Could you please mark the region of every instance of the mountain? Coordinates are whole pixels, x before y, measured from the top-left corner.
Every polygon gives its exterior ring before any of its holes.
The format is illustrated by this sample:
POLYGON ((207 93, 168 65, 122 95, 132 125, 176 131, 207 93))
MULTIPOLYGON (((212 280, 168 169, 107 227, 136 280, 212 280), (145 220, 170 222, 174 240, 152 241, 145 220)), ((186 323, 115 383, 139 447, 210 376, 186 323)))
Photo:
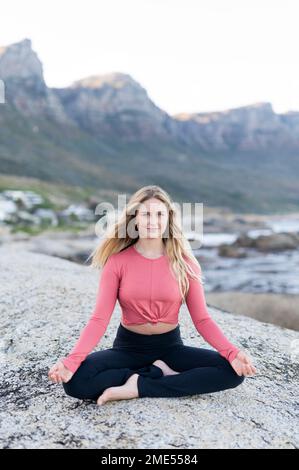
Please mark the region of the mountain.
POLYGON ((38 117, 41 115, 54 119, 58 122, 64 123, 71 122, 68 118, 59 100, 51 89, 46 86, 43 75, 43 69, 42 64, 33 50, 29 38, 10 46, 0 48, 0 76, 5 84, 5 98, 8 105, 16 108, 23 116, 30 117, 38 117))
POLYGON ((154 138, 166 139, 169 137, 168 124, 171 120, 170 116, 155 105, 148 96, 146 90, 128 75, 119 73, 112 73, 101 76, 93 76, 74 82, 69 88, 54 89, 55 94, 62 104, 69 118, 73 120, 80 128, 98 137, 104 137, 108 135, 115 138, 116 135, 120 135, 127 141, 135 141, 137 135, 139 139, 154 138))
POLYGON ((27 38, 19 42, 0 48, 0 78, 5 84, 5 103, 0 105, 0 171, 2 175, 28 176, 46 181, 91 188, 132 192, 142 185, 153 183, 162 185, 176 200, 201 202, 211 206, 224 206, 241 211, 267 212, 299 210, 299 187, 298 183, 299 167, 299 112, 294 111, 279 115, 273 111, 271 103, 263 102, 224 111, 204 113, 182 113, 171 116, 153 102, 144 88, 129 75, 117 72, 83 78, 64 88, 50 88, 45 83, 42 64, 32 47, 31 40, 27 38))
POLYGON ((196 144, 207 150, 213 149, 224 150, 249 150, 258 151, 263 149, 267 150, 279 147, 282 151, 286 145, 289 150, 299 150, 299 112, 290 112, 283 114, 276 114, 273 110, 271 103, 268 102, 264 103, 256 103, 252 105, 220 112, 189 114, 184 113, 173 116, 180 121, 186 139, 189 143, 196 144))

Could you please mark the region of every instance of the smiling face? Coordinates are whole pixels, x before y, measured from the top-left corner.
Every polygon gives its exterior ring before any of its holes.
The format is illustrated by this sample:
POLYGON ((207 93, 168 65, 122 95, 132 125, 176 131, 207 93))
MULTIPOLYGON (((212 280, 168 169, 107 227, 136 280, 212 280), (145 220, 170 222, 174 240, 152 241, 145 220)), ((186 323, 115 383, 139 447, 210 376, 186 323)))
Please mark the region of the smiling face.
POLYGON ((168 220, 168 211, 167 207, 163 202, 155 198, 151 198, 141 203, 136 216, 136 223, 138 226, 139 238, 161 238, 167 226, 168 220))

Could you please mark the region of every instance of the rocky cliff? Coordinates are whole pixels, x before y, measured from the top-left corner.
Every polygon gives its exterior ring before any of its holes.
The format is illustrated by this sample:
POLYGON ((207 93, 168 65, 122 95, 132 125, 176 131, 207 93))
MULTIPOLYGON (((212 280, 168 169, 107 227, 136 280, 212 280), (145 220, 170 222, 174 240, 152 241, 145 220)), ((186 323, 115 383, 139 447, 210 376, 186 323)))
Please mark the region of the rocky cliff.
POLYGON ((299 112, 294 111, 278 114, 274 112, 270 102, 262 102, 223 111, 202 113, 181 113, 171 116, 157 106, 150 98, 145 89, 128 74, 117 72, 87 77, 72 83, 68 88, 49 88, 45 83, 42 63, 33 49, 31 40, 27 38, 19 42, 0 47, 0 77, 5 83, 7 100, 15 105, 20 112, 30 116, 46 115, 60 122, 77 126, 94 135, 101 136, 112 134, 127 141, 140 141, 155 137, 169 141, 174 140, 179 143, 207 151, 217 150, 222 151, 259 151, 273 148, 299 150, 299 112))
POLYGON ((63 88, 51 88, 45 83, 42 63, 32 46, 31 40, 27 38, 22 41, 0 48, 0 81, 4 86, 5 102, 0 104, 0 173, 6 175, 26 176, 49 182, 94 189, 134 192, 142 184, 159 184, 172 193, 176 200, 201 201, 210 206, 228 207, 234 210, 248 212, 287 211, 297 211, 299 196, 298 181, 299 167, 299 113, 295 111, 283 114, 275 114, 270 103, 254 103, 250 105, 218 112, 170 115, 155 104, 143 86, 126 73, 115 72, 83 78, 63 88))
POLYGON ((59 123, 72 125, 74 123, 68 117, 59 100, 51 89, 46 85, 43 74, 43 66, 37 55, 32 48, 31 39, 24 39, 23 41, 0 48, 0 79, 4 81, 5 97, 5 102, 14 107, 23 115, 27 117, 44 117, 51 118, 59 123))

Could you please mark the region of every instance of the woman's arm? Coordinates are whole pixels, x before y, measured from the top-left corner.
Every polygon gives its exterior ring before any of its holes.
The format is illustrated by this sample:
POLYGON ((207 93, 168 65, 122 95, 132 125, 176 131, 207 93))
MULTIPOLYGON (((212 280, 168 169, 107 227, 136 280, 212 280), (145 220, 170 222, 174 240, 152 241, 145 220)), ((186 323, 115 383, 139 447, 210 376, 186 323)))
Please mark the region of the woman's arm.
POLYGON ((119 279, 119 275, 114 254, 112 254, 106 262, 101 272, 96 300, 96 304, 91 317, 82 331, 78 340, 68 356, 62 359, 63 364, 74 373, 78 368, 82 362, 90 352, 98 343, 100 339, 106 331, 108 325, 116 303, 118 295, 119 279))
MULTIPOLYGON (((203 285, 197 279, 192 279, 188 276, 190 285, 188 293, 186 297, 186 304, 195 327, 202 337, 224 357, 231 363, 234 360, 240 349, 233 345, 226 337, 220 328, 211 317, 207 309, 203 285)), ((199 266, 192 261, 191 265, 196 273, 200 275, 201 271, 199 266)))

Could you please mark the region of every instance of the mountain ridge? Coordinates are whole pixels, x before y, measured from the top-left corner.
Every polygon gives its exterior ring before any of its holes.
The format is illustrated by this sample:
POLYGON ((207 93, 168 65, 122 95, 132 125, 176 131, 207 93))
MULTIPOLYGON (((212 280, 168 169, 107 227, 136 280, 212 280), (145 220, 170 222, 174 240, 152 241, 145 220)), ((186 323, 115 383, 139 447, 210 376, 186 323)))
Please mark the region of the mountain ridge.
POLYGON ((115 72, 82 78, 63 88, 51 88, 46 85, 43 75, 43 65, 32 47, 32 41, 27 38, 22 41, 0 48, 0 78, 4 81, 6 101, 0 105, 0 170, 2 174, 27 176, 81 186, 110 188, 112 184, 116 192, 121 190, 134 191, 142 184, 160 184, 180 199, 200 200, 209 205, 222 205, 243 211, 299 210, 299 190, 297 182, 299 171, 299 112, 291 111, 284 114, 275 114, 270 102, 262 102, 218 112, 200 113, 178 113, 172 116, 155 104, 145 89, 127 73, 115 72))

